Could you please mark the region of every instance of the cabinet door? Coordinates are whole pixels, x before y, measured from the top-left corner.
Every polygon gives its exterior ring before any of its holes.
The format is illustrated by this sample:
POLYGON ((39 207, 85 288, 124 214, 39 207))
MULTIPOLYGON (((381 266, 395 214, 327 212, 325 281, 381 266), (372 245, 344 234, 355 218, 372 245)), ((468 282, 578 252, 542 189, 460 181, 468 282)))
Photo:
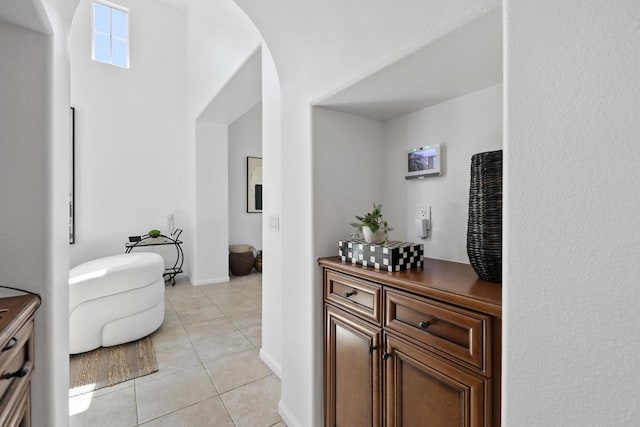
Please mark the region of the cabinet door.
POLYGON ((489 420, 490 410, 487 405, 487 398, 489 394, 489 381, 465 371, 425 350, 391 335, 385 334, 385 349, 384 358, 386 426, 391 427, 395 426, 410 427, 416 426, 425 427, 450 427, 455 426, 478 427, 490 424, 489 420))
POLYGON ((382 417, 380 388, 381 384, 380 348, 381 330, 372 325, 330 305, 326 305, 325 314, 326 325, 325 344, 325 426, 330 427, 361 427, 380 426, 382 417))

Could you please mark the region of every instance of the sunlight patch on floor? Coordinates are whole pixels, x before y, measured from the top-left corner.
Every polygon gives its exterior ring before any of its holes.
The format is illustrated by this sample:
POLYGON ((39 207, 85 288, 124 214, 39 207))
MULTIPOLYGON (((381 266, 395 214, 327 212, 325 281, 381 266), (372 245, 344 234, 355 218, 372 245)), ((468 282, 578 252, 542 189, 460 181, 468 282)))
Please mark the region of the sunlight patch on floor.
POLYGON ((95 388, 95 384, 89 384, 83 386, 74 388, 70 390, 70 396, 74 396, 69 399, 69 412, 70 416, 76 415, 86 411, 90 408, 93 397, 93 391, 95 388))

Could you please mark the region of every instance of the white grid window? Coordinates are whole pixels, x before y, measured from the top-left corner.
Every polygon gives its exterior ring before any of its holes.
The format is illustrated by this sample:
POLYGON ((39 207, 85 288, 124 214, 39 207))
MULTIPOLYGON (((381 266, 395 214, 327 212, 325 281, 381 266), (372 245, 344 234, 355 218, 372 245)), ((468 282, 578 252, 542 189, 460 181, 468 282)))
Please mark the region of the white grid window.
POLYGON ((129 33, 128 10, 112 4, 98 2, 94 1, 92 9, 93 15, 92 60, 113 65, 124 68, 129 68, 129 33))

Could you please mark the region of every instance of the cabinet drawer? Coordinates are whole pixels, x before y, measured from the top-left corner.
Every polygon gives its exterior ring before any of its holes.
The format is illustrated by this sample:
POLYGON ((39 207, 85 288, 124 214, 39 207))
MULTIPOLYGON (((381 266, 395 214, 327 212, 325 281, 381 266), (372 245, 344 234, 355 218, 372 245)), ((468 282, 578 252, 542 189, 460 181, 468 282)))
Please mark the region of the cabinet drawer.
POLYGON ((33 351, 31 349, 33 337, 33 320, 25 324, 17 333, 1 346, 0 351, 0 398, 4 394, 11 385, 29 374, 32 366, 33 351), (5 378, 6 375, 19 371, 25 367, 29 370, 24 375, 5 378))
POLYGON ((325 270, 325 300, 343 308, 351 312, 362 316, 378 324, 381 324, 381 286, 374 283, 358 279, 345 275, 331 271, 325 270))
POLYGON ((454 358, 466 365, 480 370, 486 375, 490 375, 491 365, 491 348, 490 335, 491 317, 456 307, 397 291, 385 291, 385 328, 403 335, 433 350, 450 358, 454 358))

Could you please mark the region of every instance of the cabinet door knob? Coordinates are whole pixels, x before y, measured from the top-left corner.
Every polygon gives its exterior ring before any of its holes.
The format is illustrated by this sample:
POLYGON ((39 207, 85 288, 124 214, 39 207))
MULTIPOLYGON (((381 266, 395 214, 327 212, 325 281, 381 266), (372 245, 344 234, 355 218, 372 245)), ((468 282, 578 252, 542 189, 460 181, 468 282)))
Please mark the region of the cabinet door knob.
POLYGON ((355 290, 350 291, 345 293, 345 297, 349 298, 350 297, 357 294, 357 291, 355 290))
POLYGON ((370 353, 374 353, 373 352, 377 347, 374 345, 370 345, 369 349, 370 353))
POLYGON ((386 361, 390 356, 391 355, 387 352, 386 351, 383 355, 383 360, 385 360, 386 361))
POLYGON ((16 377, 21 378, 25 376, 29 373, 29 369, 27 366, 23 366, 20 370, 10 373, 6 373, 3 378, 6 379, 10 379, 16 377))
POLYGON ((12 337, 10 340, 2 350, 2 352, 8 351, 9 350, 15 347, 18 341, 19 340, 15 337, 12 337))
POLYGON ((427 329, 431 324, 431 322, 427 321, 420 321, 418 324, 419 327, 423 329, 427 329))

